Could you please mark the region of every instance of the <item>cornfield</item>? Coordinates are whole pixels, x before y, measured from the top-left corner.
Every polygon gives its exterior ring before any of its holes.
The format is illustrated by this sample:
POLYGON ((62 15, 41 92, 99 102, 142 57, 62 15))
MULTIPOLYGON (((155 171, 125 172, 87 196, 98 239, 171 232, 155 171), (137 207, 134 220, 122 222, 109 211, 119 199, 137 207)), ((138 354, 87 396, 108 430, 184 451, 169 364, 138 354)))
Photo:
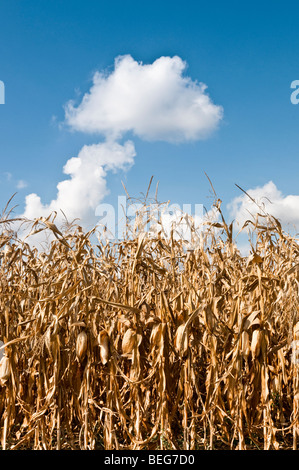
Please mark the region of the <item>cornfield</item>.
POLYGON ((168 238, 160 232, 150 236, 137 225, 123 240, 112 242, 99 238, 95 244, 91 242, 95 230, 85 233, 77 224, 68 224, 63 232, 56 228, 54 217, 32 222, 32 239, 40 230, 55 235, 46 250, 41 251, 17 235, 10 227, 13 221, 4 213, 1 221, 0 337, 4 350, 0 371, 0 424, 2 449, 58 449, 114 449, 118 450, 197 449, 297 449, 299 426, 299 373, 296 346, 299 335, 299 246, 296 239, 283 231, 278 220, 268 215, 261 215, 245 224, 250 232, 251 253, 245 256, 241 254, 233 239, 233 224, 226 224, 219 201, 215 201, 221 221, 207 223, 195 240, 192 250, 172 232, 168 238))

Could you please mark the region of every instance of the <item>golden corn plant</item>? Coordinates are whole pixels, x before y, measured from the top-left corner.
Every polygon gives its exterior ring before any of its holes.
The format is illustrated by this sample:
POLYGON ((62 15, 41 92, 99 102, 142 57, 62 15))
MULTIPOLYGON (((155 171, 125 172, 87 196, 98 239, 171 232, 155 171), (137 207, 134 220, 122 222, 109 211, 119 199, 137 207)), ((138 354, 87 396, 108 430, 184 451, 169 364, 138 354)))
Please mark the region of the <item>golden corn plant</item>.
POLYGON ((247 256, 241 254, 233 239, 233 225, 226 225, 219 202, 215 202, 221 222, 208 222, 198 234, 194 228, 192 249, 173 230, 168 238, 161 230, 151 234, 144 231, 142 223, 127 228, 126 237, 114 243, 101 239, 92 244, 96 230, 84 234, 79 226, 69 225, 64 232, 56 227, 54 216, 32 222, 30 241, 40 230, 53 235, 48 247, 41 251, 11 231, 7 214, 2 217, 0 244, 0 336, 5 352, 0 365, 0 424, 2 449, 278 449, 297 448, 299 425, 298 325, 299 247, 297 240, 284 232, 276 219, 264 214, 244 225, 250 228, 251 253, 247 256))

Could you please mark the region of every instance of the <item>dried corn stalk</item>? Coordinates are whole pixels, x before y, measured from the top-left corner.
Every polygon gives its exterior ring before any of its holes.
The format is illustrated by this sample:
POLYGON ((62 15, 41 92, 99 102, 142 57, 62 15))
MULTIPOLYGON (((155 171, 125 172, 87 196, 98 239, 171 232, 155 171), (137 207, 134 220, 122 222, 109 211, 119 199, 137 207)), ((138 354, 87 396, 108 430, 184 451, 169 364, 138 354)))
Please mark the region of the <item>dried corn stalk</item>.
POLYGON ((5 223, 0 224, 0 344, 5 344, 5 354, 0 367, 0 415, 1 445, 3 449, 186 449, 266 449, 297 448, 299 415, 299 379, 298 375, 299 313, 298 287, 299 275, 299 245, 297 240, 284 233, 277 219, 260 215, 258 220, 250 221, 252 254, 243 257, 233 242, 231 225, 225 223, 218 199, 214 204, 220 218, 218 223, 208 223, 198 232, 191 222, 192 244, 176 237, 176 226, 168 237, 163 230, 162 220, 157 220, 156 231, 145 237, 144 228, 149 216, 146 204, 134 228, 128 224, 124 239, 110 244, 100 237, 95 246, 91 241, 95 231, 84 233, 80 226, 68 225, 65 231, 56 226, 55 215, 33 222, 30 238, 43 231, 52 237, 48 247, 41 253, 25 240, 18 239, 5 223))

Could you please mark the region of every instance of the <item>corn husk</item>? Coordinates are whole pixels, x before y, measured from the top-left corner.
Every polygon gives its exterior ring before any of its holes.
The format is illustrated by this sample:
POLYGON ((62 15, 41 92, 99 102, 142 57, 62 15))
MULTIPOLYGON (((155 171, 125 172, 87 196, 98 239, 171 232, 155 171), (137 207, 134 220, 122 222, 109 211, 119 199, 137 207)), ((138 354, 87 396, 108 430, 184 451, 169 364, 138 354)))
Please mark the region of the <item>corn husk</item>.
POLYGON ((106 330, 102 330, 98 335, 98 343, 100 347, 100 355, 101 361, 103 365, 107 364, 107 363, 109 359, 109 336, 107 331, 106 330))
POLYGON ((253 360, 257 358, 258 358, 259 354, 260 354, 260 350, 262 338, 262 333, 260 329, 255 329, 252 334, 251 347, 252 358, 253 360))
POLYGON ((87 350, 87 335, 85 331, 83 331, 78 334, 76 342, 76 355, 80 362, 85 358, 87 350))
POLYGON ((152 329, 150 338, 150 342, 152 346, 153 347, 157 346, 160 344, 162 332, 162 324, 160 323, 156 324, 155 324, 152 329))
POLYGON ((186 331, 183 339, 183 334, 185 328, 185 324, 181 324, 178 328, 175 335, 174 340, 174 344, 177 351, 178 352, 184 354, 187 352, 188 346, 188 339, 186 331), (182 343, 182 338, 183 340, 183 342, 182 343))
POLYGON ((294 340, 297 340, 295 341, 299 340, 299 322, 298 322, 294 325, 293 330, 293 334, 294 340))
POLYGON ((249 356, 250 352, 250 341, 249 334, 247 331, 243 331, 241 337, 241 353, 244 358, 246 358, 249 356))
POLYGON ((123 337, 122 344, 122 350, 123 354, 130 354, 134 348, 136 344, 137 339, 135 330, 131 328, 128 328, 125 333, 123 337))
POLYGON ((11 370, 9 357, 5 356, 4 355, 0 362, 0 380, 2 383, 6 383, 10 376, 11 370))

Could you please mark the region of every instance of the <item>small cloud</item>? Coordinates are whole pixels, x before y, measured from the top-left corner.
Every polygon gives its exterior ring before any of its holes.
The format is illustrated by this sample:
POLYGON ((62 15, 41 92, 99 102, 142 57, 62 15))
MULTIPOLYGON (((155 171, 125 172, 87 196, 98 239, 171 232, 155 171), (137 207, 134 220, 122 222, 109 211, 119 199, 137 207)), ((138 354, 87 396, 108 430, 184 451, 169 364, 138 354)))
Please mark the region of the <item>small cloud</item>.
POLYGON ((25 188, 28 187, 28 183, 24 180, 19 180, 17 183, 16 187, 20 190, 25 188))
POLYGON ((246 190, 246 193, 251 197, 248 197, 245 193, 235 198, 229 203, 227 207, 231 216, 235 219, 240 226, 244 224, 246 220, 250 220, 259 213, 266 213, 273 216, 279 220, 283 226, 289 228, 292 226, 298 229, 299 227, 299 195, 284 195, 271 180, 263 186, 246 190))
POLYGON ((12 177, 12 174, 9 172, 4 172, 4 174, 6 181, 11 181, 12 177))
POLYGON ((56 115, 52 115, 50 121, 50 125, 55 126, 57 125, 58 119, 56 115))

